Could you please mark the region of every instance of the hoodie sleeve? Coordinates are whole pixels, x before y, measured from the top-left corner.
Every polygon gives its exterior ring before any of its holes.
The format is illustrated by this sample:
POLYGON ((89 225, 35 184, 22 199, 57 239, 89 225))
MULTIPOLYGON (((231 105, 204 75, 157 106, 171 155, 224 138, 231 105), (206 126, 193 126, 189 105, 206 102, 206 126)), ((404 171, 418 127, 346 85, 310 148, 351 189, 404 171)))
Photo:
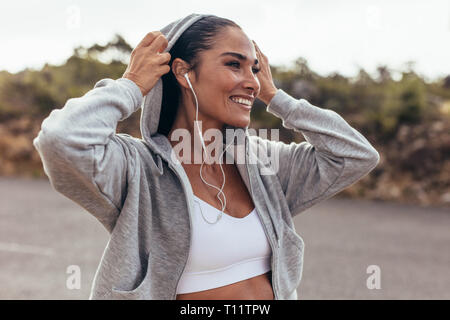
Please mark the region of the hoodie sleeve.
POLYGON ((33 145, 37 150, 43 163, 44 170, 54 189, 83 207, 102 223, 110 233, 121 210, 127 186, 127 177, 129 168, 133 163, 133 152, 122 134, 116 134, 117 123, 127 118, 140 107, 143 97, 139 87, 131 80, 124 78, 115 80, 107 78, 99 81, 95 84, 94 88, 81 97, 69 99, 62 109, 52 110, 48 117, 42 122, 41 129, 33 141, 33 145))
POLYGON ((302 133, 306 141, 297 144, 293 142, 289 144, 278 141, 265 140, 278 157, 277 174, 291 212, 293 217, 317 203, 331 197, 360 179, 376 167, 379 161, 379 154, 361 133, 353 128, 338 114, 332 110, 316 107, 304 99, 295 99, 279 88, 267 107, 267 111, 282 119, 282 125, 286 128, 302 133))

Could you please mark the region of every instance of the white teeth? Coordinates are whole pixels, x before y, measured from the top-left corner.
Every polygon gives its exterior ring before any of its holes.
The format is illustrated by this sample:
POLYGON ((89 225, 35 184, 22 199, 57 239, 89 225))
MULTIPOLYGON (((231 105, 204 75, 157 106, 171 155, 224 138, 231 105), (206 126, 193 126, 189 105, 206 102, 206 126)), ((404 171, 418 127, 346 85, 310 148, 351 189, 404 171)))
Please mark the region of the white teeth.
POLYGON ((251 101, 247 99, 245 99, 238 97, 231 97, 231 99, 235 102, 243 104, 250 106, 251 106, 251 101))

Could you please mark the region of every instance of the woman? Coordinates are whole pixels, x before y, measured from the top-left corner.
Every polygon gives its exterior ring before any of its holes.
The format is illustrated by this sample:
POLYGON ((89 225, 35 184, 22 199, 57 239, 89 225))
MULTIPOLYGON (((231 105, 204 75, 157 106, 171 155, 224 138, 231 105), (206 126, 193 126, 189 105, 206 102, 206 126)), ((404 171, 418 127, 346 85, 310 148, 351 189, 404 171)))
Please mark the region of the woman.
POLYGON ((95 277, 90 299, 297 299, 296 290, 301 280, 304 248, 303 239, 295 232, 293 217, 315 204, 332 196, 363 177, 375 167, 379 160, 378 153, 364 137, 335 112, 314 106, 303 99, 295 99, 273 85, 268 59, 234 22, 211 15, 192 14, 168 25, 159 32, 148 33, 132 53, 129 65, 121 79, 103 79, 82 97, 69 99, 64 107, 51 111, 34 143, 43 161, 45 171, 55 189, 82 206, 102 223, 111 235, 95 277), (287 144, 249 135, 250 108, 256 97, 268 105, 266 110, 282 119, 284 127, 301 132, 307 140, 299 144, 287 144), (128 117, 142 105, 141 139, 115 133, 116 123, 128 117), (233 136, 240 133, 243 139, 227 139, 214 154, 215 161, 204 164, 205 158, 210 158, 207 130, 215 130, 225 134, 226 129, 234 129, 233 136), (276 168, 255 156, 277 154, 276 168), (225 161, 225 152, 237 160, 232 162, 225 161), (180 141, 180 132, 194 138, 180 141), (200 155, 200 162, 188 163, 185 158, 196 159, 200 155), (179 143, 183 144, 182 153, 175 152, 179 143))

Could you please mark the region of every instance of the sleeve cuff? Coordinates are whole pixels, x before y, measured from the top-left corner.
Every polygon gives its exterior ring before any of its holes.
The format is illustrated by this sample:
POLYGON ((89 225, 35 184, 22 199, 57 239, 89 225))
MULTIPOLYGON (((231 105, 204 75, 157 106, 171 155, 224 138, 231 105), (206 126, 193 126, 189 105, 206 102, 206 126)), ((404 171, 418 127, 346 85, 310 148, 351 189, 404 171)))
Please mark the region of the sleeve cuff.
POLYGON ((136 109, 141 106, 143 100, 143 96, 141 91, 139 87, 136 83, 131 80, 127 78, 120 78, 116 80, 119 84, 120 84, 125 86, 131 94, 132 96, 135 108, 136 109))
POLYGON ((284 91, 282 89, 278 89, 276 93, 269 103, 266 108, 267 111, 282 119, 286 119, 291 110, 296 107, 294 103, 298 101, 292 97, 284 91))

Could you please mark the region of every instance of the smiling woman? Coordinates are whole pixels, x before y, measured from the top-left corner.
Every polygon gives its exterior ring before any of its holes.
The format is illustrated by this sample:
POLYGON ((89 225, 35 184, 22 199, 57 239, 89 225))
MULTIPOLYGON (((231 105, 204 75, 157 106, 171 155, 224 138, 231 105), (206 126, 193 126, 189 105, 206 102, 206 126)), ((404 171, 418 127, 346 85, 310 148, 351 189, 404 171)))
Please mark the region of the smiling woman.
MULTIPOLYGON (((274 299, 270 271, 271 249, 258 216, 249 215, 257 210, 235 164, 227 165, 224 172, 220 163, 224 181, 218 195, 211 186, 220 185, 217 164, 211 164, 203 170, 203 166, 181 162, 193 189, 194 197, 208 206, 197 207, 192 218, 193 241, 189 251, 190 257, 179 282, 176 299, 274 299), (238 225, 224 221, 214 227, 204 215, 212 215, 210 221, 219 220, 225 209, 227 216, 239 218, 238 225), (217 208, 217 196, 222 204, 221 210, 217 208), (233 242, 242 242, 241 246, 229 245, 233 242), (201 215, 205 219, 198 219, 195 215, 201 215), (216 233, 221 233, 224 237, 218 237, 216 233), (219 197, 222 193, 225 203, 219 197)), ((184 32, 169 52, 171 56, 171 72, 163 76, 163 98, 159 131, 164 134, 170 126, 167 136, 173 148, 178 141, 171 139, 173 131, 186 130, 194 137, 194 120, 202 122, 201 137, 208 129, 218 129, 222 131, 225 125, 241 128, 247 128, 250 122, 250 111, 254 101, 260 92, 260 84, 257 73, 261 70, 254 45, 241 28, 232 21, 214 16, 208 16, 199 20, 184 32)), ((198 152, 193 146, 193 153, 198 152)))
POLYGON ((256 75, 259 70, 255 62, 258 62, 255 49, 250 39, 237 27, 225 27, 214 37, 214 44, 207 50, 203 50, 198 53, 198 60, 194 62, 194 67, 180 58, 172 56, 172 74, 176 77, 181 93, 179 104, 180 108, 179 113, 175 112, 176 117, 171 130, 179 128, 191 129, 193 123, 190 119, 196 106, 192 103, 192 94, 188 84, 182 76, 187 72, 190 77, 193 87, 199 99, 198 103, 199 119, 202 123, 203 130, 214 128, 222 129, 225 124, 240 127, 249 126, 251 105, 260 91, 260 84, 256 75), (246 55, 253 58, 247 59, 246 55))
POLYGON ((97 218, 111 235, 95 277, 90 299, 297 299, 297 291, 302 276, 304 244, 294 227, 293 218, 311 206, 334 195, 371 171, 379 161, 379 155, 366 139, 334 111, 314 106, 304 99, 296 99, 274 86, 268 59, 253 41, 232 21, 211 15, 192 14, 167 25, 159 31, 149 32, 132 52, 130 62, 122 78, 99 80, 91 91, 80 97, 69 99, 63 108, 53 110, 43 122, 39 133, 33 142, 41 157, 45 171, 55 189, 82 206, 97 218), (234 134, 243 133, 244 139, 233 139, 219 157, 231 146, 233 162, 207 164, 202 172, 202 150, 190 139, 182 142, 195 147, 187 149, 195 163, 179 161, 173 133, 181 130, 191 137, 196 134, 194 118, 202 123, 201 136, 209 129, 222 130, 231 128, 234 134), (285 127, 302 133, 307 141, 287 144, 249 135, 250 111, 256 97, 267 104, 267 111, 280 118, 285 127), (116 132, 117 124, 142 107, 140 139, 116 132), (270 158, 276 160, 276 168, 262 160, 270 158))
POLYGON ((184 32, 169 52, 171 56, 170 65, 173 71, 163 75, 163 98, 161 112, 161 120, 157 131, 167 136, 173 128, 192 126, 192 120, 187 124, 181 122, 189 110, 195 110, 192 94, 188 85, 183 76, 186 71, 199 98, 199 117, 205 130, 211 127, 220 128, 226 123, 240 127, 245 127, 250 122, 249 111, 260 89, 258 79, 255 75, 259 72, 258 61, 255 49, 251 41, 237 24, 230 20, 214 16, 210 16, 199 20, 184 32), (230 100, 232 97, 246 99, 246 103, 230 100), (242 89, 243 76, 247 82, 246 87, 242 89), (228 105, 223 108, 220 103, 228 105), (242 109, 248 112, 246 113, 242 113, 242 109))

